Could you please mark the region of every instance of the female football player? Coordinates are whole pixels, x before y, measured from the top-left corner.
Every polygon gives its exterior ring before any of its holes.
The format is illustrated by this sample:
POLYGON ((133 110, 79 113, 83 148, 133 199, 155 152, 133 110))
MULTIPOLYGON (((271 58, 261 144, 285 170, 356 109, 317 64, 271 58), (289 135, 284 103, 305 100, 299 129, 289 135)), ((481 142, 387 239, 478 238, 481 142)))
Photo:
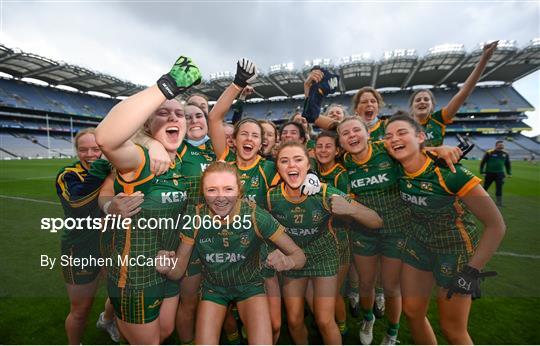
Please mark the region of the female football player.
POLYGON ((431 160, 423 149, 426 137, 420 125, 409 116, 399 115, 390 119, 386 128, 386 144, 390 154, 401 163, 399 186, 401 195, 411 212, 412 222, 403 254, 403 266, 401 276, 401 287, 403 299, 403 311, 407 318, 414 341, 419 344, 435 344, 437 341, 426 315, 434 284, 439 287, 437 301, 439 310, 440 326, 448 342, 452 344, 473 344, 466 328, 472 299, 480 297, 480 278, 487 275, 480 272, 485 266, 498 247, 505 233, 505 225, 502 217, 495 204, 482 187, 479 179, 464 167, 457 165, 455 173, 431 160), (478 218, 485 230, 480 234, 473 216, 478 218))
POLYGON ((305 257, 302 251, 285 232, 283 227, 265 210, 242 198, 242 183, 236 168, 228 163, 217 162, 210 165, 203 174, 201 183, 204 203, 190 207, 189 220, 182 228, 182 241, 176 252, 162 251, 163 256, 178 259, 178 266, 157 266, 157 270, 172 279, 177 279, 182 276, 192 251, 195 247, 203 265, 202 296, 197 315, 195 344, 218 344, 223 322, 229 305, 236 302, 242 320, 247 330, 249 344, 272 344, 270 315, 259 263, 259 253, 263 241, 271 241, 279 248, 268 255, 266 263, 269 267, 279 271, 303 268, 305 257))

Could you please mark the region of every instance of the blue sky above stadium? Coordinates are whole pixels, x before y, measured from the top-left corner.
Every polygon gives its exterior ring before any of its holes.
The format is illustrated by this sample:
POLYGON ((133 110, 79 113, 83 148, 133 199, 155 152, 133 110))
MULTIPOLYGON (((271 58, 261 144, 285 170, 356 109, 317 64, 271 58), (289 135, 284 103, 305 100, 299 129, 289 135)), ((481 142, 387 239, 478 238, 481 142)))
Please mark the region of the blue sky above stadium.
MULTIPOLYGON (((468 52, 478 47, 478 43, 496 39, 516 40, 519 47, 527 45, 530 40, 540 36, 540 6, 538 2, 441 2, 437 1, 385 2, 378 1, 348 2, 239 1, 115 2, 3 2, 1 7, 0 42, 10 47, 79 65, 141 84, 151 84, 169 68, 179 54, 190 55, 197 61, 206 76, 213 72, 233 71, 238 57, 249 56, 265 71, 273 64, 292 62, 301 69, 305 60, 317 58, 330 58, 336 61, 342 56, 370 52, 373 59, 380 59, 385 51, 396 49, 414 49, 422 56, 433 46, 445 43, 461 43, 468 52)), ((516 89, 538 109, 540 105, 540 72, 536 72, 515 84, 516 89)), ((528 114, 537 135, 540 131, 540 118, 537 112, 528 114)))

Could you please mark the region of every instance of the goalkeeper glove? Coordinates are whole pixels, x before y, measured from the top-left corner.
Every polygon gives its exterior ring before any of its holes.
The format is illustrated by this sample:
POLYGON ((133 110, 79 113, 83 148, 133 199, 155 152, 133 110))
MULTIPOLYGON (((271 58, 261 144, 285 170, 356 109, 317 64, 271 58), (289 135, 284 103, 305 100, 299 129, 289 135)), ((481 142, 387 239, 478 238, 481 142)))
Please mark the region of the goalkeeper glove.
POLYGON ((481 297, 480 284, 481 280, 486 277, 496 276, 498 274, 494 271, 484 272, 481 273, 479 270, 468 265, 466 265, 461 271, 454 276, 450 285, 446 287, 448 290, 447 299, 450 299, 454 293, 461 294, 471 295, 473 300, 481 297))
POLYGON ((167 99, 171 99, 184 92, 193 86, 201 83, 202 77, 199 69, 189 57, 180 56, 171 69, 169 73, 163 75, 157 82, 157 86, 167 99))
MULTIPOLYGON (((462 153, 458 161, 458 162, 462 160, 463 159, 467 159, 466 155, 475 147, 475 144, 470 142, 469 141, 458 134, 457 137, 459 143, 457 146, 460 150, 461 148, 462 153)), ((435 165, 439 167, 448 168, 448 166, 445 161, 444 159, 438 157, 432 153, 428 151, 427 150, 427 155, 433 160, 435 165)))
POLYGON ((301 186, 301 194, 306 195, 313 195, 319 193, 321 189, 320 181, 316 173, 314 172, 310 169, 307 174, 305 179, 302 185, 301 186))
POLYGON ((234 79, 233 83, 242 89, 246 87, 249 83, 253 82, 257 74, 256 67, 254 63, 248 59, 244 58, 237 61, 237 70, 234 79))

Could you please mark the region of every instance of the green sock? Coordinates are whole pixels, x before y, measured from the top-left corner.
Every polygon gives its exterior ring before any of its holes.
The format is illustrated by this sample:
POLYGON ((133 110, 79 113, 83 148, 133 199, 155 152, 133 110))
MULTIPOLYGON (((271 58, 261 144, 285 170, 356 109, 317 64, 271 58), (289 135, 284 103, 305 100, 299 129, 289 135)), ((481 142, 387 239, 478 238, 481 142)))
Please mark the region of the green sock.
POLYGON ((180 341, 180 345, 194 345, 194 339, 187 341, 180 341))
POLYGON ((368 309, 370 310, 364 310, 364 319, 368 321, 370 321, 374 319, 373 309, 368 309))
POLYGON ((400 326, 399 323, 393 324, 394 323, 389 323, 387 331, 387 334, 391 336, 396 336, 398 334, 399 326, 400 326))

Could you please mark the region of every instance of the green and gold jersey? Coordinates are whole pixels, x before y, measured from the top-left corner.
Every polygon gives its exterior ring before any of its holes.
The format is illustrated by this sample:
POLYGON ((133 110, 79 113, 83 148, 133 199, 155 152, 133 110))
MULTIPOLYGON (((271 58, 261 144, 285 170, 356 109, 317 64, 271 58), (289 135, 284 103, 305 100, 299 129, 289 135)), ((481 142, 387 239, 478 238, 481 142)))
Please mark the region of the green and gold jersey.
POLYGON ((141 206, 141 211, 132 217, 131 225, 125 229, 114 229, 111 254, 113 265, 108 271, 109 278, 121 288, 127 287, 137 289, 159 284, 164 281, 165 277, 158 273, 154 266, 144 265, 127 265, 126 259, 154 259, 159 249, 176 250, 179 244, 179 233, 177 229, 188 200, 189 191, 197 191, 195 179, 193 183, 180 175, 181 163, 178 155, 168 171, 162 175, 155 177, 150 170, 150 162, 147 149, 139 147, 142 163, 135 173, 135 177, 127 182, 119 173, 114 180, 114 190, 115 194, 123 192, 129 195, 140 190, 144 195, 144 201, 141 206))
POLYGON ((274 241, 284 233, 284 229, 268 212, 252 203, 240 199, 230 215, 224 218, 220 218, 214 215, 206 204, 200 204, 196 206, 189 206, 187 215, 191 215, 191 222, 183 227, 181 233, 182 241, 194 245, 203 265, 203 276, 209 283, 219 286, 232 286, 248 284, 262 281, 259 254, 263 240, 274 241))
MULTIPOLYGON (((325 172, 321 170, 320 166, 317 166, 317 171, 322 182, 337 189, 346 194, 350 196, 350 183, 347 171, 345 169, 340 163, 336 163, 331 169, 325 172)), ((348 231, 351 225, 347 220, 343 220, 338 218, 334 222, 334 230, 336 231, 336 235, 339 240, 346 240, 348 231)))
POLYGON ((370 136, 370 140, 373 141, 379 141, 384 139, 385 133, 386 124, 386 120, 383 120, 379 119, 374 126, 370 129, 369 130, 370 136))
POLYGON ((279 178, 276 168, 275 162, 267 160, 258 155, 253 164, 248 167, 239 168, 236 159, 236 154, 227 146, 226 150, 219 159, 230 163, 236 166, 243 186, 245 200, 256 203, 260 206, 265 206, 266 194, 270 186, 276 184, 279 178))
POLYGON ((179 158, 183 161, 179 172, 184 176, 189 177, 200 177, 202 173, 210 163, 214 162, 216 158, 210 139, 200 146, 195 146, 184 140, 178 149, 179 158))
POLYGON ((294 241, 299 247, 303 248, 313 241, 317 239, 326 232, 331 232, 335 238, 334 223, 334 219, 331 209, 330 195, 341 195, 348 198, 346 194, 326 184, 321 184, 321 193, 309 196, 302 196, 298 199, 294 199, 287 195, 285 188, 285 183, 279 185, 271 188, 267 194, 267 208, 280 224, 286 227, 286 232, 294 241))
POLYGON ((446 120, 446 115, 447 111, 445 107, 429 115, 424 121, 420 123, 424 129, 426 137, 425 145, 429 147, 434 147, 443 145, 445 134, 446 126, 453 122, 446 120))
POLYGON ((473 216, 458 198, 467 195, 481 180, 461 165, 456 165, 456 174, 452 173, 449 169, 435 166, 432 160, 428 158, 420 171, 411 174, 406 172, 400 167, 401 178, 399 184, 401 197, 411 211, 411 230, 410 235, 428 246, 432 251, 440 253, 463 253, 472 254, 476 248, 479 234, 473 216))
MULTIPOLYGON (((351 191, 358 202, 377 212, 383 220, 383 229, 377 230, 377 233, 385 233, 404 232, 408 226, 408 219, 407 210, 400 198, 399 194, 398 181, 399 175, 397 163, 393 160, 387 152, 382 141, 368 142, 368 157, 362 162, 357 161, 347 152, 343 158, 343 165, 348 173, 351 187, 351 191)), ((370 232, 370 230, 361 225, 358 225, 361 230, 370 232)))
MULTIPOLYGON (((109 162, 102 159, 98 159, 92 163, 88 171, 79 160, 60 169, 56 178, 56 189, 66 218, 97 218, 101 217, 102 213, 98 205, 98 199, 100 190, 103 182, 111 170, 109 162)), ((64 230, 62 234, 62 241, 71 244, 79 244, 86 241, 100 237, 100 230, 64 230)))

